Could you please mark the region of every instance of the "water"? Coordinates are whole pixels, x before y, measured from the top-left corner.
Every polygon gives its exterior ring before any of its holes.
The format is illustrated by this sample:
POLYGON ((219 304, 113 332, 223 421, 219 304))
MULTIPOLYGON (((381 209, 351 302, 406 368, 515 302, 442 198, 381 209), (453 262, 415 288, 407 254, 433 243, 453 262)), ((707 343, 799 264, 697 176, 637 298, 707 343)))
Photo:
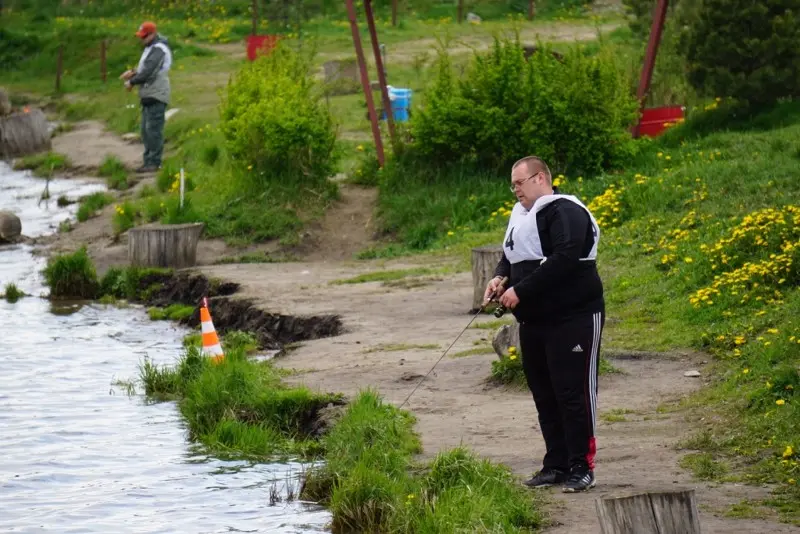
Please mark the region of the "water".
MULTIPOLYGON (((12 304, 0 300, 0 432, 0 532, 116 533, 217 532, 248 532, 281 533, 323 532, 330 516, 323 508, 295 501, 270 505, 270 489, 276 486, 284 496, 289 488, 297 490, 300 464, 256 464, 240 461, 222 461, 208 456, 187 440, 187 430, 174 403, 147 403, 139 386, 132 397, 118 381, 138 378, 138 365, 146 356, 158 364, 174 362, 179 355, 184 330, 164 322, 151 322, 140 307, 122 309, 101 305, 55 305, 37 296, 47 293, 39 274, 46 260, 32 255, 30 246, 0 246, 0 286, 12 281, 31 296, 12 304)), ((57 208, 54 201, 36 206, 45 182, 0 164, 0 209, 11 209, 22 219, 23 233, 32 237, 52 232, 60 222, 74 214, 76 206, 57 208)), ((58 179, 49 184, 53 200, 63 193, 71 198, 103 188, 96 184, 58 179)))

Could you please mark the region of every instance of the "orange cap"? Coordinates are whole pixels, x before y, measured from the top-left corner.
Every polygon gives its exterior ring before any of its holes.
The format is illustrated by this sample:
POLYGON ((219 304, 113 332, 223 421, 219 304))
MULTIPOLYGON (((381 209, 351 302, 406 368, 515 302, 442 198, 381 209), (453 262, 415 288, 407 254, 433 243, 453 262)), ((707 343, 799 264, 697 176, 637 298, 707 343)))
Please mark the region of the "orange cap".
POLYGON ((139 28, 135 35, 139 38, 143 38, 157 31, 155 22, 145 21, 147 22, 142 23, 139 28))

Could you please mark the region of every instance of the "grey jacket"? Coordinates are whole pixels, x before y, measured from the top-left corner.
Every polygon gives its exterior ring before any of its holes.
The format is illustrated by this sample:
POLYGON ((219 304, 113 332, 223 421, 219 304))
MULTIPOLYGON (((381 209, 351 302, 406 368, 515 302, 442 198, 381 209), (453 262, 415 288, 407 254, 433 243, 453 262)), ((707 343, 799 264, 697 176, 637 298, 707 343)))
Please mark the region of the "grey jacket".
POLYGON ((130 80, 131 85, 139 85, 139 96, 142 101, 154 99, 169 105, 171 93, 170 81, 168 74, 172 64, 172 54, 167 44, 167 40, 159 34, 144 50, 135 74, 130 80))

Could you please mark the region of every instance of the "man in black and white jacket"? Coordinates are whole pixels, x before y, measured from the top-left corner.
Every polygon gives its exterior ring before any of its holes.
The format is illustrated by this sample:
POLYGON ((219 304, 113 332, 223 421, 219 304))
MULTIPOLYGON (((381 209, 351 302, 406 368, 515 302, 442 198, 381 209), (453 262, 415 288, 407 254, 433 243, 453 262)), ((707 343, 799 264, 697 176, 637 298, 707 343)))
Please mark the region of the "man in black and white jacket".
POLYGON ((594 468, 597 397, 598 359, 605 314, 603 285, 596 267, 599 227, 591 212, 574 196, 561 194, 553 186, 550 170, 543 160, 532 156, 521 159, 512 167, 511 188, 519 202, 513 207, 503 244, 503 255, 486 290, 485 300, 495 291, 500 303, 511 311, 519 323, 522 362, 527 382, 534 399, 546 448, 542 469, 524 484, 533 488, 562 484, 565 492, 585 491, 595 486, 594 468), (509 276, 508 288, 498 287, 504 276, 509 276))

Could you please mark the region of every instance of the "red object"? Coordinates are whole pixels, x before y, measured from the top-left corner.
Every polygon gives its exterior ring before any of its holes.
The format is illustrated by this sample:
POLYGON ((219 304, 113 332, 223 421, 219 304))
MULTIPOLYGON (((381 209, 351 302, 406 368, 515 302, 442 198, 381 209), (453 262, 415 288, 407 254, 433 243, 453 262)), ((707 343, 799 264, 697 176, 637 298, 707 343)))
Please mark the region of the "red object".
POLYGON ((685 108, 682 106, 664 106, 666 107, 650 108, 644 109, 637 129, 639 135, 646 135, 650 137, 656 137, 669 127, 668 125, 680 122, 684 119, 684 112, 685 108))
POLYGON ((250 61, 254 61, 259 53, 264 54, 269 54, 276 44, 279 38, 277 35, 251 35, 247 37, 247 56, 250 61))
MULTIPOLYGON (((644 63, 637 92, 637 98, 641 111, 643 111, 645 100, 650 84, 666 16, 668 7, 668 0, 659 0, 654 8, 652 24, 644 63)), ((638 138, 641 133, 639 130, 639 123, 633 127, 632 132, 634 138, 638 138)))
POLYGON ((153 33, 157 33, 157 28, 155 23, 150 21, 144 21, 140 26, 138 30, 135 34, 137 38, 143 38, 153 33))

